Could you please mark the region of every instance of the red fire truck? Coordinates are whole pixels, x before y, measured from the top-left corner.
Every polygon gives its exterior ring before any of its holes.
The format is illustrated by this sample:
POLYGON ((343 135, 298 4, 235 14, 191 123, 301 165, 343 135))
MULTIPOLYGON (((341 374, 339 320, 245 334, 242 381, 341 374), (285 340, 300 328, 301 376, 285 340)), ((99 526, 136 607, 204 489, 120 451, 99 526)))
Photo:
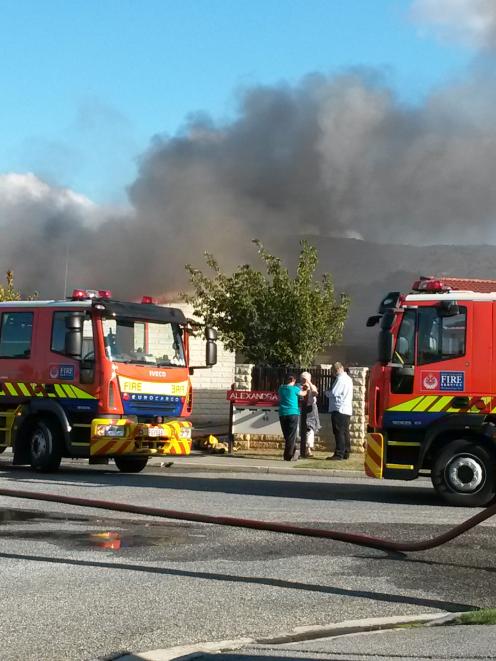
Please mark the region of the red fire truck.
MULTIPOLYGON (((152 455, 189 454, 191 447, 191 424, 187 419, 192 413, 192 392, 189 362, 189 338, 192 328, 179 308, 157 306, 148 296, 139 303, 113 300, 109 291, 75 290, 70 300, 52 301, 20 301, 0 303, 0 452, 12 446, 15 464, 29 464, 37 471, 57 470, 62 457, 86 457, 94 464, 113 458, 118 469, 124 472, 140 472, 152 455)), ((206 327, 206 367, 216 363, 216 331, 206 327)))
POLYGON ((410 293, 391 292, 381 302, 378 315, 369 318, 367 326, 379 324, 378 361, 371 370, 369 392, 369 429, 365 462, 366 474, 378 478, 411 480, 423 473, 430 474, 433 485, 439 495, 449 504, 465 506, 485 506, 496 498, 496 355, 494 338, 496 334, 496 281, 428 277, 415 282, 410 293))

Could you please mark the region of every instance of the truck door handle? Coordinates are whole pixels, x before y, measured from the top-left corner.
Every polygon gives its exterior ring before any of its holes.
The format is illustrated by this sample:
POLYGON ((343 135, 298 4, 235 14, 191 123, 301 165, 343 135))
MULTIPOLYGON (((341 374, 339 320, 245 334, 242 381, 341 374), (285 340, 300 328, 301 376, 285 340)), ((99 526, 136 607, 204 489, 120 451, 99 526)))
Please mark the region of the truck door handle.
POLYGON ((451 405, 452 408, 463 408, 468 407, 469 403, 469 398, 466 396, 459 396, 453 398, 451 405))

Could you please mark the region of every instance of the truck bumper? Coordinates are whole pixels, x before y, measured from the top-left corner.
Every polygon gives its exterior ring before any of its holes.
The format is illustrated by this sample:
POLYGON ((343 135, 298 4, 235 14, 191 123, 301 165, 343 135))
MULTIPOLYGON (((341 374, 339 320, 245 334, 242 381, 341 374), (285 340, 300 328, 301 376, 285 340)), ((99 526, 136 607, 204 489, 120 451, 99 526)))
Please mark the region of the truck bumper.
POLYGON ((102 456, 131 455, 147 456, 162 455, 188 455, 191 451, 191 422, 182 420, 163 423, 154 425, 146 423, 141 423, 126 419, 95 418, 91 424, 90 457, 102 456))

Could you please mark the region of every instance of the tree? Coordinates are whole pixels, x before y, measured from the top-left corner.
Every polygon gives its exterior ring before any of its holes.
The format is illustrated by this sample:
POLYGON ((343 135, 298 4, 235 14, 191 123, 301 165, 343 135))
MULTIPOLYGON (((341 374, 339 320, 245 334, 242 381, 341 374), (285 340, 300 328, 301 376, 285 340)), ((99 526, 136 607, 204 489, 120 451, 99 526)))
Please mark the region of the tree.
MULTIPOLYGON (((14 285, 14 274, 12 270, 8 270, 6 273, 6 286, 0 285, 0 301, 17 301, 23 298, 20 290, 16 289, 14 285)), ((27 298, 27 300, 34 300, 38 295, 36 291, 35 293, 27 298)))
POLYGON ((186 265, 193 293, 184 295, 185 300, 193 305, 195 315, 201 316, 206 323, 218 329, 220 338, 228 349, 241 351, 249 361, 259 364, 269 364, 275 366, 310 365, 315 355, 327 347, 340 341, 349 305, 349 298, 343 293, 337 303, 331 274, 324 274, 319 282, 313 277, 319 260, 317 250, 306 242, 302 240, 295 277, 291 277, 287 268, 282 265, 281 259, 269 253, 260 241, 254 240, 258 253, 265 266, 265 274, 249 265, 240 266, 232 275, 223 274, 214 255, 205 252, 206 263, 211 272, 210 277, 191 265, 186 265))

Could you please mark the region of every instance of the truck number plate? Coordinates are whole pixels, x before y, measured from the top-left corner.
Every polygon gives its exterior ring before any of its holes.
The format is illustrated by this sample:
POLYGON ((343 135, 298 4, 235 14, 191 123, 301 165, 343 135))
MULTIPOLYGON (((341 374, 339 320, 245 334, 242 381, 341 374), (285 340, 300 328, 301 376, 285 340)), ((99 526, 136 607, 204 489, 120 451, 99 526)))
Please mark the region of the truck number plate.
POLYGON ((148 429, 148 436, 151 437, 162 437, 166 435, 166 431, 162 428, 158 427, 152 427, 148 429))

